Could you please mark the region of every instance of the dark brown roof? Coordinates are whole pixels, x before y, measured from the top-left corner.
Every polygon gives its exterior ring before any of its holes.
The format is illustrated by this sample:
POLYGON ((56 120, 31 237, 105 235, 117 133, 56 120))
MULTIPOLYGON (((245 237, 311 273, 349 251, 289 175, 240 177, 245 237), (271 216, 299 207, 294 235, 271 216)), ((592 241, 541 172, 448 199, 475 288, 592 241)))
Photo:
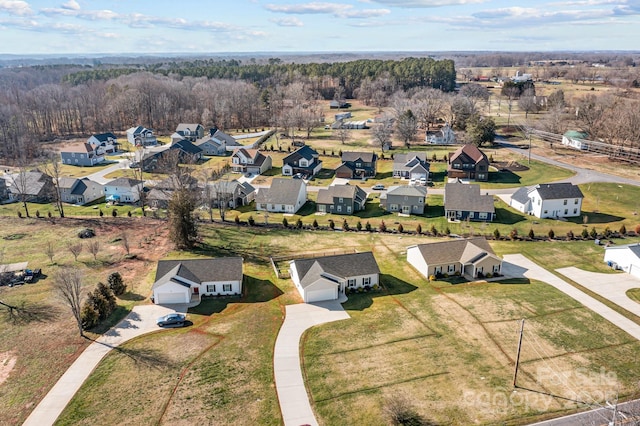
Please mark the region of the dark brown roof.
POLYGON ((488 163, 488 158, 476 145, 472 144, 466 144, 461 147, 457 149, 454 153, 451 154, 450 159, 453 160, 459 156, 463 154, 470 158, 470 159, 476 163, 480 162, 480 161, 484 160, 488 163))

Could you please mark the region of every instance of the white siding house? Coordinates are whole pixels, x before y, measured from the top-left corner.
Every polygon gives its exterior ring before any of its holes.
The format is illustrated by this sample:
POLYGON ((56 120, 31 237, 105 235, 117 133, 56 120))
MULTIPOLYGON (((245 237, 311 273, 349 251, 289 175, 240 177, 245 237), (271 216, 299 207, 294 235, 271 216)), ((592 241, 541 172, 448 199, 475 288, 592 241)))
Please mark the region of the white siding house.
POLYGON ((604 261, 613 268, 622 270, 630 274, 640 278, 640 243, 636 243, 632 244, 619 246, 613 246, 605 247, 604 261))
POLYGON ((274 178, 269 188, 260 188, 256 197, 256 209, 260 211, 276 212, 294 214, 307 202, 307 187, 305 182, 301 179, 296 179, 274 178))
POLYGON ((524 187, 517 190, 511 197, 510 206, 521 212, 541 218, 578 217, 581 215, 581 210, 582 202, 584 197, 579 187, 570 183, 553 183, 551 184, 539 184, 532 188, 528 189, 524 187))
POLYGON ((104 194, 107 201, 117 201, 129 203, 134 203, 140 201, 140 194, 143 189, 143 183, 137 180, 128 178, 118 178, 109 182, 104 185, 104 194))

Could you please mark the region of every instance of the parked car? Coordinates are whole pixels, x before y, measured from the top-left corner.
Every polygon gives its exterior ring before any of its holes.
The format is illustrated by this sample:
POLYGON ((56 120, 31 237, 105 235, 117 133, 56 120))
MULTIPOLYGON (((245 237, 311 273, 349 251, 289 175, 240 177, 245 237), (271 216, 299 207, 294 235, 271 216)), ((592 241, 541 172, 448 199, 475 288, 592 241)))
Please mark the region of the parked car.
POLYGON ((372 187, 373 190, 381 190, 385 189, 385 186, 381 184, 377 184, 372 187))
POLYGON ((161 317, 157 318, 157 325, 161 327, 168 326, 183 326, 186 318, 185 314, 177 313, 172 313, 161 317))
POLYGON ((295 173, 297 174, 293 175, 293 179, 301 179, 303 178, 303 174, 301 173, 295 173))
POLYGON ((419 181, 420 185, 426 186, 427 184, 427 179, 424 177, 420 178, 419 181))

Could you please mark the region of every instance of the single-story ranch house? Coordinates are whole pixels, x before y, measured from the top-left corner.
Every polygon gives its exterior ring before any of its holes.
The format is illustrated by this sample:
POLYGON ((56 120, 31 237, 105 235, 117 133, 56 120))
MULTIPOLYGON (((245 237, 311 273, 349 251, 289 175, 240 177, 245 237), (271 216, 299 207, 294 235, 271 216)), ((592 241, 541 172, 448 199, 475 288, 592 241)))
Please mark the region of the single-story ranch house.
POLYGON ((359 288, 372 287, 379 284, 379 278, 380 270, 372 252, 358 253, 328 256, 290 261, 289 265, 290 275, 304 302, 309 303, 330 300, 335 300, 348 289, 355 290, 359 288))
POLYGON ((220 258, 211 258, 180 260, 162 260, 158 262, 155 282, 152 287, 154 304, 178 304, 185 303, 198 304, 202 295, 216 296, 221 295, 241 295, 243 278, 243 259, 239 257, 224 257, 220 258))

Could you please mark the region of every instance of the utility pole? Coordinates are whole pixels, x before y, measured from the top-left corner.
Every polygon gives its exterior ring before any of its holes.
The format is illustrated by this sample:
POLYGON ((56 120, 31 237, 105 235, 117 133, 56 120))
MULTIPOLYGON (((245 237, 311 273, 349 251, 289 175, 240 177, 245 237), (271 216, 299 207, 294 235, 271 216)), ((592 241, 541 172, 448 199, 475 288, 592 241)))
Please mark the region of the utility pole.
POLYGON ((519 365, 520 356, 522 344, 523 334, 525 319, 522 319, 521 322, 520 332, 516 358, 514 373, 513 382, 513 387, 516 388, 517 377, 519 365))
POLYGON ((528 160, 528 164, 530 167, 531 157, 532 137, 532 132, 530 128, 529 131, 529 145, 528 160))

